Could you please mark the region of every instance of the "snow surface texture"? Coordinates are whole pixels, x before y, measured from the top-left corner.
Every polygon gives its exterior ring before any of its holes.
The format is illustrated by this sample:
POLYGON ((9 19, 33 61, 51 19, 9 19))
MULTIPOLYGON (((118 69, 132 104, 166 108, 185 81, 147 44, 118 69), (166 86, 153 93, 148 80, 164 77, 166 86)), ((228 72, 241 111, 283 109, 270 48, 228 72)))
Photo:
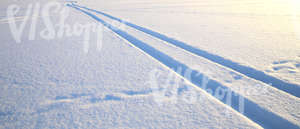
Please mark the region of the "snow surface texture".
MULTIPOLYGON (((83 48, 83 36, 75 36, 65 37, 48 40, 38 37, 34 40, 28 40, 26 33, 31 27, 26 25, 22 43, 16 44, 13 38, 5 16, 6 6, 13 3, 7 2, 2 5, 1 19, 0 78, 0 128, 244 128, 300 128, 300 112, 299 67, 300 57, 298 39, 292 30, 283 27, 265 26, 259 23, 271 17, 289 17, 288 13, 279 9, 271 14, 263 14, 255 12, 268 12, 264 10, 245 10, 240 6, 238 12, 226 6, 244 5, 259 6, 260 1, 244 2, 235 1, 220 3, 215 0, 211 1, 144 1, 138 0, 116 1, 95 1, 89 0, 71 4, 60 1, 61 5, 70 8, 70 13, 66 21, 69 25, 90 23, 104 25, 103 42, 100 52, 97 48, 97 36, 91 37, 88 53, 83 48), (162 101, 158 98, 149 76, 155 70, 160 71, 160 79, 155 81, 159 84, 165 83, 171 72, 185 83, 175 91, 179 96, 176 100, 162 101), (198 94, 197 101, 185 100, 183 95, 198 94), (220 88, 226 92, 222 96, 217 92, 220 88), (204 88, 204 76, 209 79, 204 88), (229 104, 227 96, 233 96, 229 104), (184 76, 188 72, 192 73, 190 77, 184 76)), ((45 27, 40 19, 37 24, 37 33, 45 27)), ((17 3, 26 8, 28 1, 17 3)), ((52 14, 53 19, 59 19, 59 14, 52 14)), ((25 11, 17 17, 22 21, 25 11)), ((172 87, 166 90, 172 92, 172 87)))

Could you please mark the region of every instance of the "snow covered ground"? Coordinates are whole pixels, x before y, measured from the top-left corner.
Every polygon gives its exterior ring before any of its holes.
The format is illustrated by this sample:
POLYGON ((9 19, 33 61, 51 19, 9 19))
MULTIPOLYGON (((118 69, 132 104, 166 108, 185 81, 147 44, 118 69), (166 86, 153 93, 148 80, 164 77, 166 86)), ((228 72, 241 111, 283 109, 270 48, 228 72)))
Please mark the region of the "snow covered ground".
POLYGON ((144 1, 117 1, 105 2, 105 4, 92 4, 96 2, 84 2, 88 7, 102 11, 123 19, 131 21, 138 25, 141 25, 189 44, 196 47, 235 61, 255 68, 284 80, 299 84, 299 56, 299 15, 300 9, 298 8, 299 2, 292 0, 287 1, 283 0, 254 0, 249 1, 245 0, 241 1, 230 0, 230 1, 209 0, 189 1, 183 0, 161 1, 157 0, 145 2, 144 1))
POLYGON ((53 2, 24 0, 26 1, 1 1, 0 24, 1 31, 0 64, 0 128, 244 128, 280 128, 300 128, 300 24, 300 15, 299 2, 292 0, 287 1, 279 0, 245 0, 241 1, 233 0, 226 1, 212 0, 154 0, 150 1, 142 0, 122 0, 103 1, 93 0, 72 2, 60 1, 53 2), (24 22, 24 31, 17 32, 24 22))

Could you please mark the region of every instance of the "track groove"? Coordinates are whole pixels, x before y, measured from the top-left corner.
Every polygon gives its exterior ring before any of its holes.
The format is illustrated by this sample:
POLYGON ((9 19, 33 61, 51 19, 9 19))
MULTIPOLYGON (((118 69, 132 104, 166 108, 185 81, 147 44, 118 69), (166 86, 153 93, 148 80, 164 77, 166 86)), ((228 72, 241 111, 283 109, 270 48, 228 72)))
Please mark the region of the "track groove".
MULTIPOLYGON (((184 74, 186 70, 190 70, 190 68, 186 65, 161 52, 150 46, 146 43, 125 32, 121 30, 115 29, 115 27, 109 24, 98 17, 90 13, 75 6, 68 4, 68 6, 72 7, 82 12, 96 20, 118 35, 126 40, 131 44, 160 62, 164 65, 171 69, 181 68, 183 70, 177 74, 184 78, 184 74)), ((243 115, 265 128, 270 128, 274 129, 281 128, 289 128, 294 129, 292 128, 298 129, 298 126, 279 116, 261 107, 245 97, 245 107, 243 115)), ((190 79, 185 78, 196 86, 200 88, 202 83, 202 79, 203 74, 195 70, 192 70, 190 79)), ((232 105, 227 105, 237 111, 239 110, 239 94, 232 91, 230 92, 226 92, 225 96, 232 96, 232 105), (232 95, 236 93, 238 95, 232 95)), ((214 80, 210 80, 206 86, 215 91, 217 87, 221 87, 229 91, 231 90, 227 87, 214 80)), ((219 101, 225 104, 227 97, 225 97, 219 101)), ((177 71, 172 71, 175 72, 177 71)))
POLYGON ((185 43, 169 37, 160 33, 151 30, 134 24, 115 17, 105 13, 92 9, 76 5, 72 5, 100 14, 109 18, 113 20, 115 20, 142 32, 152 36, 161 40, 165 41, 170 44, 183 49, 184 50, 192 54, 203 57, 211 61, 238 72, 250 78, 260 81, 273 87, 283 91, 293 96, 300 98, 300 86, 296 84, 286 82, 265 73, 254 68, 248 67, 250 66, 245 66, 236 62, 208 52, 189 45, 185 43))

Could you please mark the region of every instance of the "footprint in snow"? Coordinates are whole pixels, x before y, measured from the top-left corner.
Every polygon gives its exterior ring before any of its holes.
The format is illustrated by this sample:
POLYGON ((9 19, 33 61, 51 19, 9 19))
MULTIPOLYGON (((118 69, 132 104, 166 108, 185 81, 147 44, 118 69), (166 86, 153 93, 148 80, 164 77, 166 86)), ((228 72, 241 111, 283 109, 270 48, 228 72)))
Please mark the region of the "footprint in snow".
POLYGON ((298 72, 300 67, 300 62, 293 60, 283 60, 279 61, 274 61, 272 64, 271 69, 265 71, 268 72, 284 72, 293 74, 298 72))
POLYGON ((107 95, 103 98, 98 98, 94 97, 90 98, 90 102, 93 103, 97 103, 105 101, 121 101, 122 99, 123 98, 113 95, 107 95))

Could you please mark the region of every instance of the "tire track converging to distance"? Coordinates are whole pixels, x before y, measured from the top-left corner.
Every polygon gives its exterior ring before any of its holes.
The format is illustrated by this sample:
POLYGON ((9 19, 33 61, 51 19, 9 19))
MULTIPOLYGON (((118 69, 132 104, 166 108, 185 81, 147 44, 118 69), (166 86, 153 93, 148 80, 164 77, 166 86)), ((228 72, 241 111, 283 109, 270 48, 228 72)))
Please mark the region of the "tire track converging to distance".
MULTIPOLYGON (((203 74, 195 70, 192 70, 190 79, 185 78, 184 74, 186 70, 191 70, 187 65, 180 62, 160 51, 152 47, 146 43, 129 34, 128 33, 118 29, 91 13, 87 11, 83 10, 78 7, 68 4, 67 6, 72 7, 82 12, 96 20, 115 33, 126 40, 131 44, 142 51, 149 55, 170 69, 176 69, 180 68, 183 70, 179 73, 173 70, 179 76, 186 79, 190 82, 196 87, 201 88, 202 80, 203 74)), ((244 103, 245 107, 243 115, 265 128, 270 128, 274 129, 279 128, 293 128, 297 129, 299 127, 293 123, 279 116, 278 115, 263 108, 249 99, 245 98, 244 103)), ((237 94, 232 96, 232 102, 230 106, 233 110, 239 111, 239 94, 233 91, 231 92, 226 92, 224 99, 216 99, 220 101, 225 104, 227 98, 226 96, 230 96, 233 94, 237 94)), ((229 88, 218 82, 214 80, 210 80, 207 85, 207 87, 215 91, 219 87, 230 90, 229 88)))
POLYGON ((73 6, 74 6, 88 10, 100 14, 109 18, 113 20, 115 20, 126 25, 157 38, 177 47, 184 49, 186 51, 196 55, 199 56, 203 57, 211 61, 238 72, 250 78, 260 81, 273 87, 281 90, 287 93, 296 97, 300 98, 300 86, 292 83, 286 82, 277 78, 267 74, 262 71, 256 69, 249 66, 246 66, 225 58, 208 52, 197 48, 187 44, 181 41, 176 40, 158 32, 151 30, 123 20, 110 15, 103 12, 92 9, 85 7, 73 4, 73 6))

